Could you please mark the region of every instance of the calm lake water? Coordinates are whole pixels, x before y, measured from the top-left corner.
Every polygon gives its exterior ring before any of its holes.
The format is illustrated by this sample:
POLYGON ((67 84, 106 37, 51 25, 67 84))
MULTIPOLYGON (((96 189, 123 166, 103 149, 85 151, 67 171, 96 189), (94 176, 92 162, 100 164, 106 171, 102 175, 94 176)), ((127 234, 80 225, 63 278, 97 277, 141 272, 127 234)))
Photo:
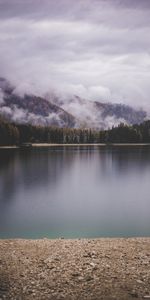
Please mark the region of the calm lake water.
POLYGON ((136 236, 150 236, 150 146, 118 146, 112 147, 88 146, 64 147, 41 148, 43 147, 24 150, 14 149, 0 149, 0 238, 12 238, 19 237, 23 238, 58 237, 101 237, 136 236))

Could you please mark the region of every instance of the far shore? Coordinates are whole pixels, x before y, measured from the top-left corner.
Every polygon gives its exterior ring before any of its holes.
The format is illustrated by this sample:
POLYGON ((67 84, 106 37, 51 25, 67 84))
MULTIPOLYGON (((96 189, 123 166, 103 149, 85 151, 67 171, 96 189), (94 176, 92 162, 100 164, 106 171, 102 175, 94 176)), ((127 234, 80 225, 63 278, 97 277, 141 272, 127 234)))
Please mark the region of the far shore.
MULTIPOLYGON (((113 146, 145 146, 150 146, 150 143, 90 143, 70 144, 66 144, 60 143, 62 144, 54 143, 28 143, 33 147, 57 147, 61 146, 66 147, 70 147, 74 146, 75 147, 94 146, 104 147, 113 146)), ((0 146, 0 149, 18 149, 21 147, 17 145, 6 145, 4 146, 0 146)))
POLYGON ((58 300, 115 300, 150 299, 150 238, 109 238, 87 239, 50 239, 44 238, 40 240, 26 240, 20 239, 0 240, 0 299, 45 300, 43 299, 58 300))
POLYGON ((76 144, 53 144, 45 143, 39 144, 41 143, 36 143, 34 144, 33 142, 32 147, 41 147, 39 146, 46 147, 61 146, 68 146, 66 147, 71 146, 103 146, 101 147, 106 146, 150 146, 150 144, 148 143, 139 143, 141 144, 135 143, 132 144, 128 143, 106 143, 108 144, 104 143, 92 143, 76 144))

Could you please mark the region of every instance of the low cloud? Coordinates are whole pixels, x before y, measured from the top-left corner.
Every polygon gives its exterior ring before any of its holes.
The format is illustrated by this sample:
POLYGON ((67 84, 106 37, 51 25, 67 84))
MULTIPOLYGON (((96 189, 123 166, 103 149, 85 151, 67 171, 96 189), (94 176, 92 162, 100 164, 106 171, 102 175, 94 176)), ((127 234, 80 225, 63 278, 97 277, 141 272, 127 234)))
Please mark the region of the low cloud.
POLYGON ((23 124, 41 125, 44 126, 54 125, 58 126, 63 127, 65 126, 65 124, 62 119, 60 114, 58 113, 52 113, 47 116, 37 115, 33 113, 30 113, 28 110, 20 108, 15 105, 10 106, 12 107, 4 106, 0 107, 0 114, 5 118, 11 120, 11 122, 13 122, 23 124))

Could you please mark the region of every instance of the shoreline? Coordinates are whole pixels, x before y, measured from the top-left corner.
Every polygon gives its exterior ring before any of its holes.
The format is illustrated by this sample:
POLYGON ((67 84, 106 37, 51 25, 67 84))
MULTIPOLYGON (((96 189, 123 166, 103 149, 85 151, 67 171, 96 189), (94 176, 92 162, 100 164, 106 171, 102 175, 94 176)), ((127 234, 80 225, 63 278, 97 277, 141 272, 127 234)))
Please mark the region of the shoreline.
MULTIPOLYGON (((113 146, 113 147, 117 146, 121 147, 122 146, 150 146, 150 143, 107 143, 109 144, 103 143, 97 143, 89 144, 91 143, 77 144, 67 144, 49 143, 33 143, 32 145, 31 143, 31 148, 42 147, 83 147, 87 146, 96 147, 96 146, 101 147, 108 147, 113 146)), ((9 146, 5 145, 7 146, 0 146, 0 149, 19 149, 22 147, 15 145, 9 146)), ((23 147, 26 149, 29 147, 23 147)))
POLYGON ((150 299, 150 237, 123 238, 65 239, 52 239, 44 238, 39 240, 13 239, 9 239, 0 240, 0 299, 30 299, 75 300, 79 299, 84 300, 109 300, 114 299, 118 300, 143 299, 150 299))

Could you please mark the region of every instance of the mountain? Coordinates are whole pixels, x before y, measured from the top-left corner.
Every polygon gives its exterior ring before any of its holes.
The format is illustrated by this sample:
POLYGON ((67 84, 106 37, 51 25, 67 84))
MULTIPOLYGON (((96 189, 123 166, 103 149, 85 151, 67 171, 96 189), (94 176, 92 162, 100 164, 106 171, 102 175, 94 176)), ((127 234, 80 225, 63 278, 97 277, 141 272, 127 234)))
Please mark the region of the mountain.
POLYGON ((19 96, 15 93, 15 89, 1 77, 0 81, 0 85, 1 93, 3 97, 2 101, 0 101, 0 113, 8 119, 14 122, 21 123, 28 123, 34 125, 40 125, 47 126, 45 125, 64 127, 71 127, 69 128, 75 127, 76 119, 71 114, 67 112, 63 109, 47 100, 43 98, 32 95, 24 95, 23 97, 19 96))
POLYGON ((68 99, 63 100, 56 97, 54 99, 55 103, 65 110, 74 115, 77 120, 78 126, 82 127, 99 128, 103 128, 103 129, 114 126, 118 125, 122 122, 129 125, 138 124, 142 123, 145 119, 147 115, 145 111, 141 109, 135 109, 130 106, 121 104, 104 103, 96 101, 89 101, 81 98, 77 96, 75 96, 68 99))
POLYGON ((14 122, 19 123, 28 123, 34 125, 68 127, 72 128, 77 127, 88 128, 105 129, 109 127, 115 126, 121 123, 129 124, 129 125, 142 123, 146 118, 147 115, 145 111, 141 109, 135 109, 130 106, 120 104, 104 103, 96 101, 91 101, 81 98, 77 96, 73 96, 65 99, 62 97, 50 94, 44 97, 38 97, 34 95, 28 95, 20 96, 16 93, 16 89, 9 82, 3 78, 0 78, 0 114, 4 116, 8 119, 14 122))

